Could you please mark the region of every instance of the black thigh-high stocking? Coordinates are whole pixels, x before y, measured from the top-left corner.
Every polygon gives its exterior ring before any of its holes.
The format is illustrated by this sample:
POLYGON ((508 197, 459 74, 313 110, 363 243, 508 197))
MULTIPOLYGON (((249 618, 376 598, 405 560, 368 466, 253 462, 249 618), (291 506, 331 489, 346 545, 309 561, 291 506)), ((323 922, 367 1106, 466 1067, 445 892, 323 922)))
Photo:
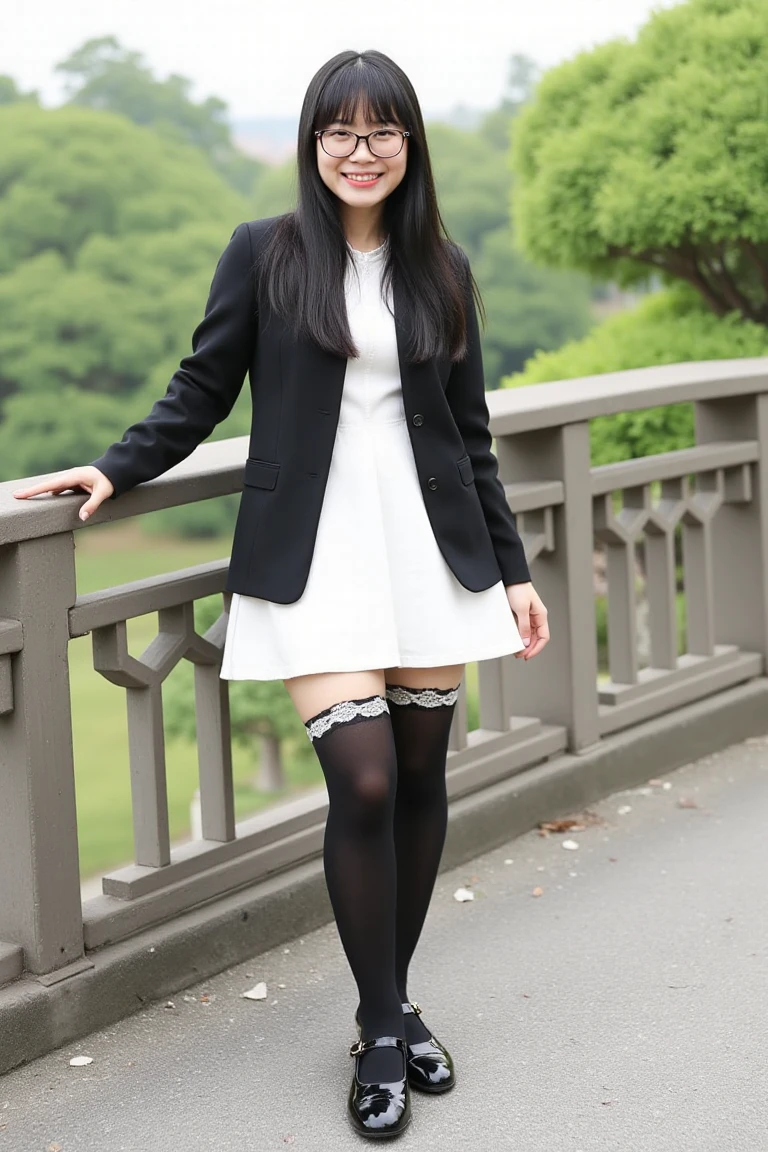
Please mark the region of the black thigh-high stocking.
MULTIPOLYGON (((324 838, 324 867, 327 886, 341 941, 358 988, 362 1040, 387 1035, 405 1037, 403 1015, 395 977, 396 865, 393 830, 397 772, 396 755, 388 706, 385 697, 377 695, 355 700, 341 701, 304 722, 325 777, 330 802, 324 838)), ((402 1054, 394 1048, 379 1048, 363 1053, 358 1069, 362 1082, 372 1083, 394 1081, 403 1077, 402 1054)))
MULTIPOLYGON (((446 835, 447 817, 446 763, 449 735, 458 689, 413 688, 387 683, 385 696, 389 704, 397 758, 397 788, 394 822, 394 832, 398 882, 397 893, 395 968, 398 992, 401 1002, 406 1002, 408 969, 428 911, 446 835)), ((412 1044, 427 1039, 429 1032, 416 1014, 405 1014, 406 1039, 412 1044)))

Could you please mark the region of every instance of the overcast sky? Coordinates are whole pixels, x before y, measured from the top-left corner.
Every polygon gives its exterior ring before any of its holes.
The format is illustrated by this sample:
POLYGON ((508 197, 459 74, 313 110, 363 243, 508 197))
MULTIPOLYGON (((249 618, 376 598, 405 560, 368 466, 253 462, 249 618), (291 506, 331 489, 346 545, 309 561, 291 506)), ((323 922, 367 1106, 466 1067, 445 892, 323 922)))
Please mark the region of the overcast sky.
POLYGON ((504 86, 508 58, 522 52, 546 67, 592 45, 618 35, 631 36, 654 8, 667 5, 648 0, 437 0, 393 0, 375 5, 350 0, 213 0, 28 0, 16 6, 7 0, 0 47, 0 72, 13 76, 25 89, 38 89, 45 104, 59 103, 63 92, 52 66, 88 39, 114 33, 125 47, 141 52, 159 77, 175 72, 193 79, 195 100, 214 94, 228 102, 233 118, 298 114, 310 77, 324 61, 342 49, 376 48, 392 56, 409 75, 426 114, 448 111, 460 103, 479 109, 496 105, 504 86))

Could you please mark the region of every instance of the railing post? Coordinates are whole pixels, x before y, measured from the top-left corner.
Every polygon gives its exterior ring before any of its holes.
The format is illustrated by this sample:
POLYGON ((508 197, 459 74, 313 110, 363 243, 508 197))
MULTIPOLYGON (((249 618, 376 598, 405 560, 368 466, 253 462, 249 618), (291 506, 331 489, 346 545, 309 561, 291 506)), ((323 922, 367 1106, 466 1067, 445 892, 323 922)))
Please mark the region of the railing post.
POLYGON ((768 660, 768 393, 695 402, 696 441, 701 444, 725 440, 758 440, 759 463, 738 470, 739 475, 725 476, 725 500, 711 522, 714 635, 716 644, 734 644, 746 651, 758 652, 768 660))
POLYGON ((0 716, 0 939, 23 946, 26 970, 44 974, 76 961, 84 954, 80 892, 68 662, 68 611, 75 601, 74 540, 69 532, 0 547, 0 603, 4 616, 21 622, 24 646, 12 656, 12 710, 0 716))
POLYGON ((532 661, 513 660, 510 671, 513 683, 512 697, 515 713, 536 716, 548 723, 563 725, 568 729, 570 750, 577 752, 594 745, 599 739, 597 691, 597 651, 593 580, 593 525, 588 422, 498 437, 497 450, 502 482, 511 483, 539 480, 561 480, 564 486, 564 505, 554 508, 554 551, 543 553, 532 565, 532 581, 548 610, 552 639, 543 653, 532 661))

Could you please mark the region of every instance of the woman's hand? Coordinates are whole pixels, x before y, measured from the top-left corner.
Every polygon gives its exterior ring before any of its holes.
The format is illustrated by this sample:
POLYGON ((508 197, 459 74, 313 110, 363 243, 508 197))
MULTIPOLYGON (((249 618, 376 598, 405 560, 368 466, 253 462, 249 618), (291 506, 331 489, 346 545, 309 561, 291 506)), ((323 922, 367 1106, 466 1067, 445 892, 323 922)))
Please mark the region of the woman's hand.
POLYGON ((506 586, 508 602, 517 622, 519 632, 526 646, 526 650, 515 653, 515 657, 527 660, 538 654, 545 646, 550 637, 547 619, 547 610, 534 588, 531 582, 506 586))
POLYGON ((79 510, 79 518, 84 521, 113 493, 114 487, 111 481, 95 467, 89 465, 78 468, 71 469, 52 478, 25 489, 14 491, 13 496, 19 499, 25 499, 43 493, 59 493, 66 490, 81 488, 90 493, 90 497, 79 510))

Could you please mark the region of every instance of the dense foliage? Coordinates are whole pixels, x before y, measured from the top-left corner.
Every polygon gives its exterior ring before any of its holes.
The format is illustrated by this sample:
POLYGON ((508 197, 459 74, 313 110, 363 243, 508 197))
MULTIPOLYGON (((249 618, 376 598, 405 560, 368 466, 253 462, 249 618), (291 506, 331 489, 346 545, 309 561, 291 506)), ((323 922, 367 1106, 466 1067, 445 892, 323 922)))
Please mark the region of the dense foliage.
MULTIPOLYGON (((765 0, 690 0, 673 8, 656 11, 633 43, 614 40, 549 71, 516 122, 512 153, 515 175, 513 209, 518 239, 528 256, 552 268, 567 268, 626 283, 661 282, 672 287, 643 301, 634 311, 612 317, 583 338, 535 355, 522 372, 503 380, 510 386, 673 362, 734 358, 768 353, 768 29, 765 0)), ((598 463, 684 447, 693 441, 693 417, 688 407, 622 414, 592 422, 593 459, 598 463)))
POLYGON ((765 0, 690 0, 682 5, 656 11, 633 42, 612 41, 551 70, 542 79, 533 102, 520 115, 514 138, 515 181, 513 208, 519 236, 528 255, 552 267, 580 268, 602 278, 643 279, 651 273, 688 282, 717 316, 734 312, 747 319, 768 324, 768 23, 765 0))
MULTIPOLYGON (((216 261, 237 222, 289 210, 295 198, 295 162, 273 167, 240 156, 246 167, 239 169, 221 101, 192 102, 185 78, 155 79, 139 57, 107 37, 85 44, 57 67, 69 80, 68 102, 56 109, 41 108, 35 93, 23 93, 10 77, 0 77, 0 381, 0 480, 47 473, 94 459, 163 393, 199 321, 216 261)), ((450 232, 470 252, 491 320, 484 338, 488 387, 497 387, 502 373, 517 371, 536 348, 552 349, 587 330, 590 322, 588 283, 583 276, 537 269, 513 249, 508 217, 510 175, 507 160, 510 127, 531 86, 531 64, 513 60, 508 96, 474 133, 438 123, 429 127, 441 199, 450 232)), ((211 534, 231 528, 235 504, 233 500, 186 507, 153 517, 154 528, 211 534)), ((212 435, 217 438, 247 433, 250 413, 246 387, 231 416, 212 435)))
MULTIPOLYGON (((594 329, 585 339, 568 343, 556 351, 536 354, 523 371, 504 382, 512 387, 660 364, 768 355, 768 328, 732 315, 722 320, 712 314, 686 285, 647 297, 636 309, 613 316, 594 329)), ((690 405, 678 405, 597 418, 591 424, 593 462, 600 464, 688 447, 693 443, 693 413, 690 405)))

